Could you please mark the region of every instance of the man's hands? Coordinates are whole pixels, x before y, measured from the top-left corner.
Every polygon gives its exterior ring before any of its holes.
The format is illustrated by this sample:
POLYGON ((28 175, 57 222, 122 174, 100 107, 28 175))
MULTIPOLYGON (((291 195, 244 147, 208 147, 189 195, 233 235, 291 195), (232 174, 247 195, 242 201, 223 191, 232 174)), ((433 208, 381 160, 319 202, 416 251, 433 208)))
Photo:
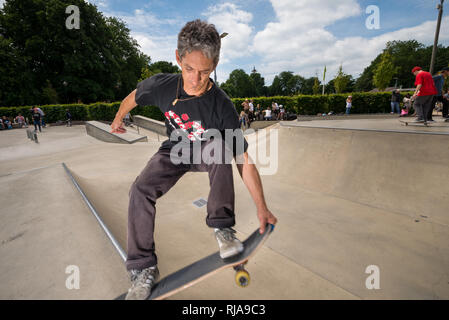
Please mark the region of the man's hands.
POLYGON ((119 118, 116 117, 112 123, 111 126, 111 133, 126 133, 126 129, 123 126, 123 120, 119 118))
POLYGON ((266 208, 264 209, 258 209, 257 214, 258 218, 260 222, 260 234, 262 234, 265 232, 266 224, 269 223, 275 225, 277 222, 277 218, 266 208))

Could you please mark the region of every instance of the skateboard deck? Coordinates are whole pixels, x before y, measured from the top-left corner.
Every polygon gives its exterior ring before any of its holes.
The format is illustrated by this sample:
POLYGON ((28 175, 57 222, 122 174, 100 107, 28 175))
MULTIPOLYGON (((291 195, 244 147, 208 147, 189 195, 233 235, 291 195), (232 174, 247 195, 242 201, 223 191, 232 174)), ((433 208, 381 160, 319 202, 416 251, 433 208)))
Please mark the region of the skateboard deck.
POLYGON ((411 120, 410 121, 404 120, 399 120, 399 122, 400 122, 406 126, 411 126, 430 127, 449 127, 449 122, 440 122, 442 121, 434 122, 415 122, 411 120))
MULTIPOLYGON (((244 250, 239 254, 229 258, 223 259, 220 256, 218 251, 171 274, 163 278, 158 282, 154 286, 148 300, 159 300, 164 299, 183 290, 188 288, 214 274, 227 268, 233 267, 236 272, 235 280, 239 286, 244 287, 248 285, 250 280, 248 272, 244 269, 244 265, 257 251, 263 244, 274 229, 274 225, 268 224, 264 233, 260 235, 259 228, 255 231, 243 242, 244 250)), ((116 300, 121 300, 125 299, 127 292, 116 298, 116 300)))

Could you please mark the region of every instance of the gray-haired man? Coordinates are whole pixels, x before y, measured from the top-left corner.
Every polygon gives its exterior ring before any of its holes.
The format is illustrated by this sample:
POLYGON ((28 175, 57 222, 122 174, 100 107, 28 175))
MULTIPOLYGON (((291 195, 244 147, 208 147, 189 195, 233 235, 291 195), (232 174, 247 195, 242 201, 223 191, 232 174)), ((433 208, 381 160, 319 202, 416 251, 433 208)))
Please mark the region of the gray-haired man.
POLYGON ((224 258, 237 254, 243 250, 242 244, 234 235, 235 231, 231 227, 235 224, 232 164, 228 162, 207 162, 200 156, 200 162, 192 161, 195 157, 193 144, 200 142, 200 151, 211 145, 217 146, 225 153, 231 150, 233 156, 241 159, 237 165, 239 172, 257 207, 257 215, 260 222, 260 232, 264 232, 267 223, 275 224, 278 220, 268 209, 265 202, 260 177, 254 164, 251 164, 247 153, 247 144, 239 127, 238 115, 233 104, 229 98, 209 77, 218 64, 221 44, 220 36, 214 26, 197 19, 186 24, 178 35, 178 48, 176 52, 176 59, 182 70, 182 74, 158 74, 139 83, 136 89, 124 99, 111 126, 112 132, 122 133, 126 131, 123 126, 123 117, 137 105, 157 105, 166 117, 165 122, 169 139, 163 142, 159 150, 150 160, 131 187, 128 215, 128 256, 126 265, 132 284, 126 299, 145 299, 150 295, 151 290, 159 275, 153 235, 157 199, 164 194, 187 172, 209 172, 210 190, 208 199, 206 224, 214 230, 220 249, 220 255, 224 258), (181 137, 185 146, 192 151, 181 163, 175 163, 171 160, 178 155, 179 140, 172 137, 181 137), (241 143, 240 147, 231 145, 223 138, 226 130, 232 130, 241 143), (223 140, 217 138, 207 139, 207 133, 212 131, 222 133, 223 140))

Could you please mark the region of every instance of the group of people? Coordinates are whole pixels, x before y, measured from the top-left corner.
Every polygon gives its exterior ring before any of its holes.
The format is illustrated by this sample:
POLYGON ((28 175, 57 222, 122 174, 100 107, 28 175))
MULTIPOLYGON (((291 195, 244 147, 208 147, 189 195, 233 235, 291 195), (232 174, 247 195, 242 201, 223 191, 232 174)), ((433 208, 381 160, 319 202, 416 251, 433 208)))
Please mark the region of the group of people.
POLYGON ((242 104, 243 108, 239 115, 240 127, 249 128, 252 121, 256 121, 271 120, 285 120, 285 109, 283 105, 280 105, 276 102, 272 102, 271 107, 264 109, 258 103, 255 107, 253 98, 250 100, 246 99, 242 104))
POLYGON ((25 118, 19 113, 13 120, 13 122, 12 123, 8 116, 2 116, 0 119, 0 130, 6 130, 11 129, 13 128, 13 124, 18 124, 16 125, 20 128, 24 127, 28 127, 28 124, 25 118))
MULTIPOLYGON (((2 116, 0 120, 0 130, 5 130, 13 128, 13 124, 17 124, 18 129, 23 127, 28 128, 30 122, 20 113, 13 119, 13 123, 7 116, 2 116)), ((35 128, 35 133, 39 128, 39 132, 42 132, 42 127, 45 128, 46 126, 45 118, 45 114, 41 108, 37 107, 33 107, 29 109, 32 122, 35 128)), ((66 109, 66 118, 67 126, 72 126, 72 116, 68 109, 66 109)))
POLYGON ((443 89, 445 78, 449 77, 449 67, 443 68, 437 75, 433 76, 428 72, 417 66, 412 69, 412 72, 416 78, 415 83, 416 88, 413 96, 407 95, 402 99, 401 95, 399 90, 393 91, 391 99, 391 114, 397 113, 401 116, 405 116, 409 115, 410 110, 413 104, 417 118, 413 122, 434 122, 433 117, 433 111, 437 103, 442 105, 442 116, 445 122, 449 122, 448 114, 449 100, 449 90, 443 95, 443 89), (402 111, 400 105, 401 99, 403 103, 402 111))

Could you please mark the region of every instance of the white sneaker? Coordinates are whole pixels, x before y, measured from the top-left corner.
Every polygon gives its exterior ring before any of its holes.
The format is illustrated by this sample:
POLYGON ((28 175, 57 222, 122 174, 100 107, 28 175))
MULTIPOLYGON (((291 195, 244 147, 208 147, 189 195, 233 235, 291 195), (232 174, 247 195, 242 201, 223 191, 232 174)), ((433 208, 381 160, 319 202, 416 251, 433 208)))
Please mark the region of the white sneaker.
POLYGON ((238 254, 243 251, 244 247, 240 240, 238 240, 235 236, 236 231, 231 228, 224 228, 220 229, 215 229, 215 235, 219 245, 220 251, 220 257, 223 259, 231 257, 238 254))

